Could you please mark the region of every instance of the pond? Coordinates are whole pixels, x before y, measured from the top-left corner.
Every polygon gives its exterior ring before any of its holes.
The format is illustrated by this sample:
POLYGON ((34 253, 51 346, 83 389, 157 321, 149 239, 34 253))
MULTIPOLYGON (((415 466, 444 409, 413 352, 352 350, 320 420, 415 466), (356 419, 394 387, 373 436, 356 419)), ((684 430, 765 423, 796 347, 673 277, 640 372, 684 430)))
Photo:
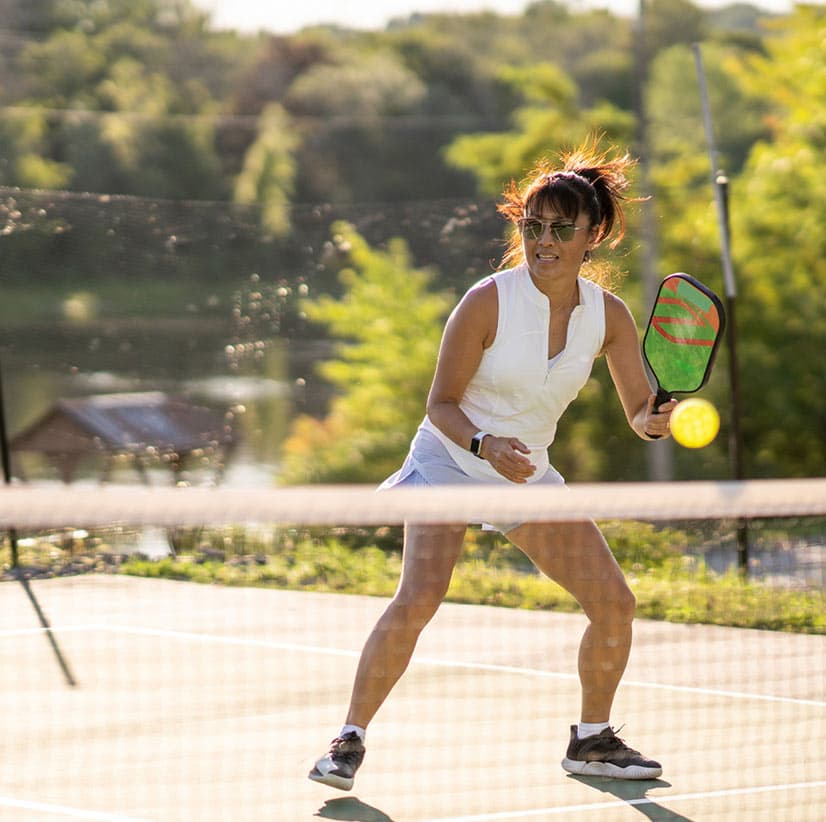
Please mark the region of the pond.
MULTIPOLYGON (((247 357, 233 341, 231 324, 218 315, 210 317, 99 319, 83 323, 60 322, 35 324, 0 332, 0 356, 8 433, 11 437, 40 418, 59 399, 112 393, 158 391, 221 411, 230 411, 234 432, 240 444, 228 462, 221 484, 232 486, 273 484, 278 470, 279 451, 293 417, 300 412, 322 413, 329 390, 314 374, 315 362, 329 355, 330 347, 326 341, 298 336, 261 339, 247 357)), ((44 462, 16 456, 15 466, 24 467, 27 480, 52 480, 57 473, 44 462)), ((92 461, 82 469, 79 479, 94 479, 100 466, 92 461)), ((140 481, 135 473, 126 471, 117 481, 140 481)), ((152 472, 152 484, 171 481, 159 472, 152 472)))

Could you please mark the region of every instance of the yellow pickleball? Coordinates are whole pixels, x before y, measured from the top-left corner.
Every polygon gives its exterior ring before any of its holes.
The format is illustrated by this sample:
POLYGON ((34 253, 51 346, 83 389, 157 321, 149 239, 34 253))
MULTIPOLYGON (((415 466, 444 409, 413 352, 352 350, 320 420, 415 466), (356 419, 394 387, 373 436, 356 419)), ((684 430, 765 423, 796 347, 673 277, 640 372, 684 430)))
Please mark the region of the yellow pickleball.
POLYGON ((706 400, 698 398, 691 398, 679 402, 672 412, 670 419, 670 428, 673 438, 681 445, 688 448, 701 448, 711 443, 718 433, 720 426, 720 418, 715 406, 706 400))

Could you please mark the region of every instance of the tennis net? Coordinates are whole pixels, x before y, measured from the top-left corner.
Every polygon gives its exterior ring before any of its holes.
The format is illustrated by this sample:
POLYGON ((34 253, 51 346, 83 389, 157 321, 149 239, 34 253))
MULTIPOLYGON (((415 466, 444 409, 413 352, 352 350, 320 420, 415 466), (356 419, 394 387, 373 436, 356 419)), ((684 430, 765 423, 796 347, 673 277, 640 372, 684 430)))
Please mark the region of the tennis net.
POLYGON ((121 820, 332 819, 462 822, 509 819, 624 819, 635 813, 672 819, 820 818, 826 797, 821 741, 826 733, 826 597, 826 479, 727 482, 575 484, 559 489, 400 489, 379 493, 367 486, 303 486, 263 489, 9 486, 0 493, 3 581, 0 585, 0 690, 5 708, 0 819, 76 818, 121 820), (579 719, 578 644, 588 621, 572 597, 540 573, 503 537, 471 525, 444 604, 422 634, 409 667, 369 727, 368 753, 351 795, 306 781, 306 772, 342 725, 361 648, 396 587, 401 570, 402 522, 545 521, 554 525, 584 518, 597 520, 638 601, 633 645, 611 718, 631 744, 664 763, 663 778, 639 782, 565 776, 558 763, 565 753, 569 726, 579 719))

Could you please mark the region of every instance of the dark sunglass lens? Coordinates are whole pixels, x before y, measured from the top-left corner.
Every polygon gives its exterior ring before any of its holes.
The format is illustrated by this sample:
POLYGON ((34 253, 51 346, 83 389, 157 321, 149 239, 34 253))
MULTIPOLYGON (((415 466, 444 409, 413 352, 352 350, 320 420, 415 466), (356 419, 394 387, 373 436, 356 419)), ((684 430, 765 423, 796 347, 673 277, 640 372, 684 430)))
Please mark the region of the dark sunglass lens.
POLYGON ((543 229, 541 221, 535 220, 527 219, 522 222, 523 233, 534 240, 539 239, 543 229))
POLYGON ((558 225, 553 227, 553 231, 558 241, 563 242, 567 242, 573 239, 576 229, 575 225, 558 225))

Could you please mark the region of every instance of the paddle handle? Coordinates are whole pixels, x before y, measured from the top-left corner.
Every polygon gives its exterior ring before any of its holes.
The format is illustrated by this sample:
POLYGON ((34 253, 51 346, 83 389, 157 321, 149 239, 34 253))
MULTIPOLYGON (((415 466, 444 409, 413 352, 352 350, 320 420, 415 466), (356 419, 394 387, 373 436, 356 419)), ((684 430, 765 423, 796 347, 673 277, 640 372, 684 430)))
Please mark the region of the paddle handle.
POLYGON ((659 408, 664 404, 669 401, 673 399, 673 396, 662 388, 658 386, 654 407, 655 412, 659 413, 659 408))
MULTIPOLYGON (((671 394, 660 387, 658 387, 654 405, 654 409, 655 413, 659 413, 660 406, 674 398, 671 394)), ((652 439, 660 439, 662 435, 647 435, 652 439)))

